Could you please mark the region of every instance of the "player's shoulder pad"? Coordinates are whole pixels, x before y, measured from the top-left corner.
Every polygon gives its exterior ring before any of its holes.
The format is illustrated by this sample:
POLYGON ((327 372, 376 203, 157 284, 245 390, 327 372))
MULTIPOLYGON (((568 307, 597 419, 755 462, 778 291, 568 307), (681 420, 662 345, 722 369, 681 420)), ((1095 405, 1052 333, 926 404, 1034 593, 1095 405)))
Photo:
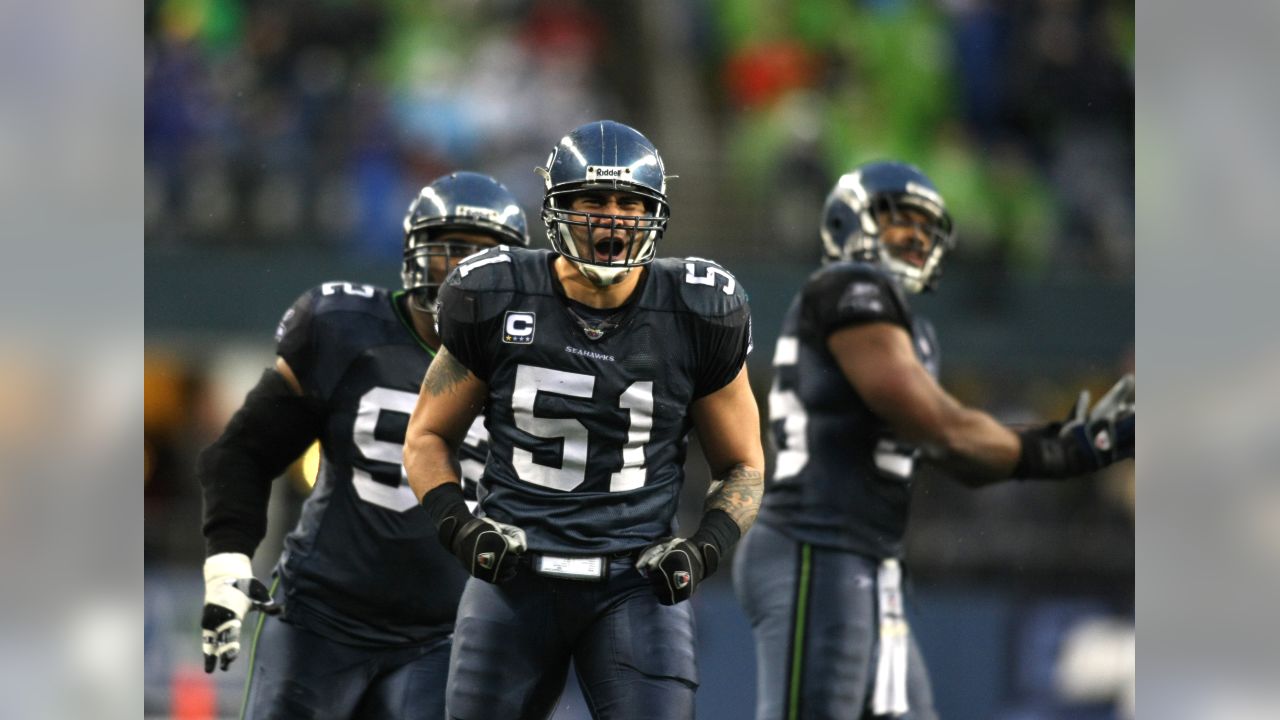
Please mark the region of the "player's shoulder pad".
POLYGON ((498 245, 470 256, 461 262, 447 277, 441 290, 439 311, 441 315, 460 322, 473 323, 487 319, 503 311, 508 305, 514 293, 527 289, 530 284, 545 283, 548 273, 546 269, 548 250, 534 250, 504 245, 498 245))
POLYGON ((717 320, 739 317, 748 313, 748 295, 744 287, 731 272, 713 260, 696 257, 681 258, 659 258, 652 263, 653 279, 660 299, 675 298, 679 310, 692 313, 704 319, 717 320))
POLYGON ((845 261, 826 265, 814 272, 806 282, 803 292, 803 300, 809 312, 824 315, 846 315, 870 320, 880 316, 885 320, 911 327, 911 312, 905 294, 896 278, 878 264, 854 261, 845 261))
POLYGON ((345 281, 326 282, 309 289, 300 295, 285 313, 277 327, 275 337, 278 344, 288 335, 305 332, 318 321, 328 319, 336 313, 359 313, 375 315, 386 315, 390 313, 389 290, 372 285, 345 281))

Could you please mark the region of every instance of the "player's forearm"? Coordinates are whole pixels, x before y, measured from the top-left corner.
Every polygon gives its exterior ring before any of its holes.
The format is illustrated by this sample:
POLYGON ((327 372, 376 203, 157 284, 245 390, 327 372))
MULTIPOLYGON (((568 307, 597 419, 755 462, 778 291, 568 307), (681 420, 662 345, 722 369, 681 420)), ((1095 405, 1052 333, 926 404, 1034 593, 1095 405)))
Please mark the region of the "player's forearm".
POLYGON ((741 533, 745 534, 752 525, 759 511, 763 490, 763 471, 744 464, 738 464, 714 481, 704 504, 704 512, 708 513, 714 510, 722 510, 733 520, 741 533))
POLYGON ((460 484, 461 480, 460 468, 457 461, 455 448, 451 446, 445 438, 430 432, 419 432, 406 438, 404 450, 404 468, 411 488, 419 501, 430 491, 446 483, 460 484))
POLYGON ((1017 436, 983 411, 967 407, 951 396, 926 373, 915 361, 903 365, 898 372, 887 372, 868 385, 863 393, 873 411, 886 420, 901 439, 920 445, 924 450, 926 460, 941 467, 959 481, 972 485, 980 485, 1009 478, 1019 456, 1020 442, 1017 436))
POLYGON ((450 482, 460 484, 461 474, 456 455, 469 427, 483 406, 488 387, 477 379, 442 345, 424 377, 417 404, 410 418, 404 448, 404 467, 410 486, 419 500, 433 489, 450 482))
POLYGON ((956 479, 969 485, 978 486, 1010 478, 1018 459, 1021 445, 1017 435, 984 412, 958 406, 949 415, 949 420, 941 436, 941 441, 926 448, 926 459, 944 469, 956 479))

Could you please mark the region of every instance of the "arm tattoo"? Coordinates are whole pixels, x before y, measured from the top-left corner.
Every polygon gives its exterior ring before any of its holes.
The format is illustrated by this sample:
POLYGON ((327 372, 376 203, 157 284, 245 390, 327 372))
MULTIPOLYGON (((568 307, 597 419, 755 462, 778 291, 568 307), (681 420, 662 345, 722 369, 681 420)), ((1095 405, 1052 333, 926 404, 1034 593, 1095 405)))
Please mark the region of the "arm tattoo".
POLYGON ((429 367, 422 385, 423 391, 433 396, 437 396, 453 391, 454 387, 467 378, 469 370, 450 354, 445 347, 441 346, 440 350, 429 367))
POLYGON ((735 522, 743 534, 752 526, 759 510, 763 489, 763 476, 761 471, 739 463, 724 476, 715 480, 712 484, 704 504, 704 511, 719 509, 724 510, 735 522))

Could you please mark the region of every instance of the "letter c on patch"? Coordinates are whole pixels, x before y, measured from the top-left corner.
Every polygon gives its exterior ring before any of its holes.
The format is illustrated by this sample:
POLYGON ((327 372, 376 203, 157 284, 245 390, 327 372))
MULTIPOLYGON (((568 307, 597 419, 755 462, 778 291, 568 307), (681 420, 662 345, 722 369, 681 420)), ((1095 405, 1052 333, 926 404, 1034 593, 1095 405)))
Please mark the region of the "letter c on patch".
POLYGON ((530 312, 508 311, 505 316, 503 342, 515 344, 528 344, 532 342, 535 330, 535 314, 530 312))

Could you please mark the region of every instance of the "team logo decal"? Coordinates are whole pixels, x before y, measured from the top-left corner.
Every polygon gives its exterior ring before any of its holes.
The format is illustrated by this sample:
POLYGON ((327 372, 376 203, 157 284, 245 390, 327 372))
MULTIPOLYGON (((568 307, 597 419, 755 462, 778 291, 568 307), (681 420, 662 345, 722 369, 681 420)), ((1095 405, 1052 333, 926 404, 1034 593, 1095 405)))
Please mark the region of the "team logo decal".
POLYGON ((686 587, 690 584, 690 574, 688 571, 680 570, 673 573, 673 578, 677 589, 682 589, 686 587))
POLYGON ((503 342, 514 344, 529 344, 533 341, 535 330, 535 314, 530 312, 508 311, 505 316, 503 342))
POLYGON ((1112 445, 1110 435, 1105 429, 1104 429, 1095 436, 1094 444, 1097 449, 1104 452, 1111 450, 1112 445))
POLYGON ((838 309, 877 314, 885 311, 880 289, 877 285, 870 283, 856 282, 847 288, 838 303, 838 309))

